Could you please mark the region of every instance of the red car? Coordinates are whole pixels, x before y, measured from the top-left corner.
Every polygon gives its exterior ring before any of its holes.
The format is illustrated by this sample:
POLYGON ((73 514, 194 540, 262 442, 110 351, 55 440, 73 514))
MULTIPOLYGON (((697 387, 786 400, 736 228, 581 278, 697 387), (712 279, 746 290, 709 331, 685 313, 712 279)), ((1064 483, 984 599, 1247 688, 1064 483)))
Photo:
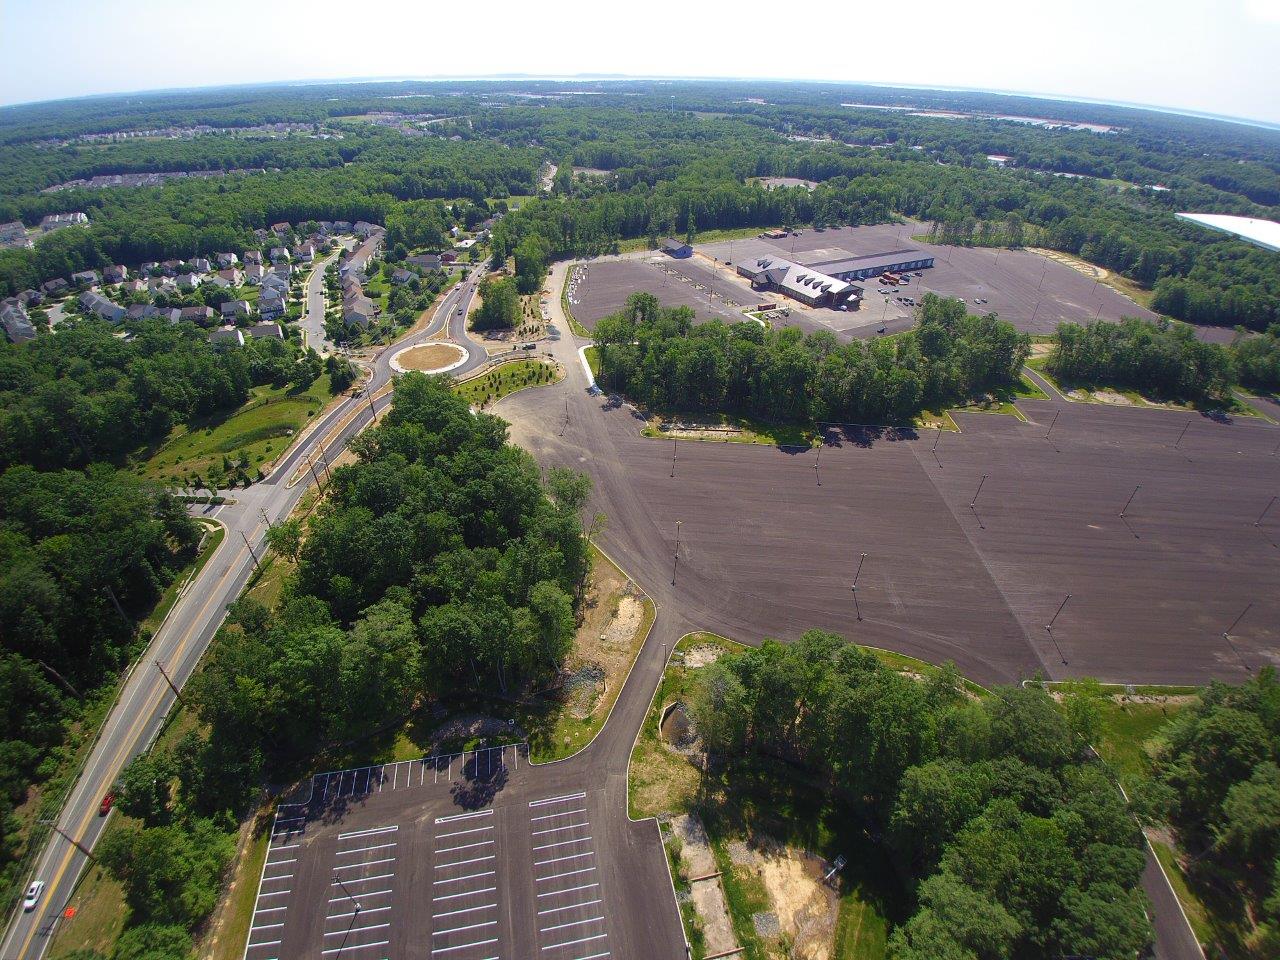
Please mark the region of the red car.
POLYGON ((99 809, 99 816, 106 816, 112 808, 116 795, 114 791, 106 794, 101 801, 99 809))

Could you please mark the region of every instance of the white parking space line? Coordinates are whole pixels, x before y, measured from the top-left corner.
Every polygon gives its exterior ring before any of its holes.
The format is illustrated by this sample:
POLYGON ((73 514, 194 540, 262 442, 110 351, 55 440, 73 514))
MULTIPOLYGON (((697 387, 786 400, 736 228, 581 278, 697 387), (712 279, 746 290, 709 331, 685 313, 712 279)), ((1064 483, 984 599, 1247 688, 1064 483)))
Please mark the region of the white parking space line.
POLYGON ((584 837, 550 843, 532 847, 536 851, 568 846, 575 844, 590 842, 593 838, 589 835, 584 837))
POLYGON ((491 870, 457 877, 438 880, 433 881, 433 885, 438 885, 461 882, 482 877, 496 875, 496 871, 491 870))
POLYGON ((432 936, 442 936, 465 931, 490 927, 498 925, 495 919, 490 921, 483 921, 458 927, 450 928, 433 932, 432 936))
POLYGON ((532 808, 576 800, 582 800, 586 796, 585 792, 577 792, 579 793, 570 794, 533 801, 528 802, 529 807, 532 808))
POLYGON ((365 867, 395 862, 397 857, 390 857, 336 866, 333 868, 335 871, 340 870, 357 869, 365 867))
POLYGON ((536 882, 544 882, 557 879, 568 876, 578 875, 595 871, 596 867, 592 866, 586 868, 565 872, 545 877, 535 878, 536 882))
POLYGON ((446 848, 441 848, 436 851, 437 855, 461 850, 477 848, 478 847, 493 845, 496 841, 489 838, 485 840, 477 841, 446 848))
POLYGON ((469 896, 496 892, 497 887, 487 887, 469 891, 441 895, 433 897, 433 902, 451 900, 469 896))
POLYGON ((438 870, 495 860, 497 855, 487 855, 484 856, 441 864, 434 865, 434 869, 438 870))
POLYGON ((477 912, 497 908, 497 903, 457 909, 440 913, 433 914, 432 918, 437 919, 464 914, 477 912))
POLYGON ((386 873, 384 874, 369 877, 353 878, 341 881, 331 883, 331 886, 338 886, 345 884, 349 886, 356 883, 361 883, 379 880, 388 879, 394 877, 394 873, 386 873))
POLYGON ((337 856, 348 855, 358 853, 367 852, 395 847, 397 843, 393 841, 392 842, 356 848, 349 850, 343 850, 337 851, 337 856))
POLYGON ((603 916, 598 916, 592 918, 570 921, 546 927, 540 928, 540 932, 545 933, 553 931, 572 927, 583 926, 587 924, 603 921, 603 916))
POLYGON ((586 808, 578 808, 573 810, 564 811, 532 817, 531 822, 535 822, 548 820, 567 815, 585 813, 586 808))
POLYGON ((364 907, 359 911, 354 910, 347 912, 336 914, 326 916, 326 920, 347 918, 356 916, 358 913, 362 915, 388 911, 392 908, 388 905, 379 907, 364 907))
MULTIPOLYGON (((388 894, 392 892, 392 888, 386 888, 386 889, 374 891, 364 891, 360 894, 362 901, 372 897, 388 894)), ((349 901, 350 897, 346 895, 338 897, 330 898, 328 902, 333 903, 343 901, 349 901)))
POLYGON ((322 950, 322 955, 331 955, 379 947, 387 945, 390 941, 388 940, 371 943, 349 946, 344 946, 322 950))
POLYGON ((436 837, 437 840, 481 832, 491 831, 495 828, 491 825, 483 826, 440 834, 436 837))
POLYGON ((432 949, 432 954, 443 954, 478 946, 486 945, 498 942, 496 937, 491 939, 481 940, 453 946, 432 949))
POLYGON ((353 927, 324 933, 324 937, 335 936, 341 936, 363 932, 371 930, 388 928, 390 925, 389 921, 383 923, 360 927, 353 927))
POLYGON ((589 822, 583 822, 554 827, 545 828, 533 831, 531 835, 536 836, 590 826, 589 822))
POLYGON ((596 899, 570 904, 563 906, 544 909, 538 911, 538 915, 547 915, 602 903, 602 899, 596 899))
POLYGON ((541 949, 545 951, 589 942, 606 938, 608 933, 599 934, 578 939, 544 946, 541 949))
POLYGON ((587 889, 597 888, 601 885, 598 883, 589 883, 566 888, 561 890, 546 891, 537 894, 537 898, 556 896, 587 889))
POLYGON ((494 811, 490 808, 484 810, 440 817, 435 819, 436 824, 450 823, 463 820, 473 819, 492 816, 494 811))
POLYGON ((594 856, 594 851, 589 850, 580 853, 576 853, 539 861, 534 861, 534 866, 540 866, 553 864, 581 858, 594 856))
POLYGON ((398 825, 380 827, 343 833, 339 833, 337 839, 341 840, 374 835, 398 831, 398 825))

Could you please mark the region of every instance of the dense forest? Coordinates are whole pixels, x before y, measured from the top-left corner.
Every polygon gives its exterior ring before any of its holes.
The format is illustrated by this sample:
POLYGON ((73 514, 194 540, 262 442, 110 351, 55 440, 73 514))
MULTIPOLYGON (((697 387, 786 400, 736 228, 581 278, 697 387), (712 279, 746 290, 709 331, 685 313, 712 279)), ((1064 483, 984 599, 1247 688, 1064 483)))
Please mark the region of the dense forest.
POLYGON ((1131 960, 1151 942, 1152 933, 1139 883, 1144 861, 1140 831, 1121 794, 1100 763, 1090 760, 1091 716, 1088 710, 1060 709, 1042 689, 998 688, 976 702, 947 667, 919 680, 897 673, 836 635, 812 630, 790 645, 773 642, 722 658, 700 670, 688 707, 707 750, 731 765, 749 766, 757 757, 794 765, 827 786, 850 817, 884 838, 917 906, 891 936, 886 954, 891 959, 1088 957, 1131 960))
POLYGON ((1016 380, 1030 350, 1029 338, 993 316, 968 316, 962 303, 927 294, 922 300, 918 327, 898 337, 843 343, 827 332, 803 334, 796 328, 766 330, 750 320, 729 325, 716 321, 694 326, 690 308, 663 309, 651 294, 631 294, 621 312, 601 320, 594 331, 600 357, 599 383, 656 409, 727 412, 773 420, 863 423, 906 423, 924 409, 961 401, 1016 380))

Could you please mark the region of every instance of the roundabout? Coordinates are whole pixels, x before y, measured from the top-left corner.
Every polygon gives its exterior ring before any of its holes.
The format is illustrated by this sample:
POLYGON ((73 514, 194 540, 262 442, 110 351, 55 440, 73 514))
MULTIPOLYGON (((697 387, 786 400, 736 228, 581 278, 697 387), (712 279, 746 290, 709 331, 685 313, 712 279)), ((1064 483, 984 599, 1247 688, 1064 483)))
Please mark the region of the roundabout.
POLYGON ((469 351, 455 344, 434 342, 403 348, 391 357, 390 366, 397 374, 412 371, 434 374, 447 373, 464 365, 469 358, 469 351))

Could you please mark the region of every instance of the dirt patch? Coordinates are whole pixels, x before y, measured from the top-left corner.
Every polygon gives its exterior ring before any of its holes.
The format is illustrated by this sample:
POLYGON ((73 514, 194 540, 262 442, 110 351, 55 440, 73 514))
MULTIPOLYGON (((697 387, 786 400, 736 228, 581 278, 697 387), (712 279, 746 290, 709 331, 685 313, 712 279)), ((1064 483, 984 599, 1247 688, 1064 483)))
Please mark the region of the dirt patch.
POLYGON ((704 644, 689 649, 684 655, 684 665, 691 670, 706 666, 714 662, 727 652, 724 648, 713 644, 704 644))
POLYGON ((644 621, 644 605, 636 587, 608 561, 595 564, 591 583, 584 606, 584 617, 563 679, 571 713, 580 719, 590 716, 598 705, 613 699, 605 695, 619 690, 632 661, 639 642, 637 635, 644 621))
POLYGON ((760 878, 769 896, 780 932, 792 942, 791 956, 800 960, 829 960, 838 913, 839 900, 835 891, 822 883, 825 864, 823 860, 806 852, 783 846, 767 837, 754 839, 750 844, 735 842, 728 847, 731 859, 760 878))
POLYGON ((1107 389, 1098 389, 1093 392, 1093 398, 1097 401, 1102 403, 1120 406, 1132 406, 1134 405, 1132 400, 1117 392, 1107 389))
MULTIPOLYGON (((705 939, 705 954, 710 955, 734 949, 738 946, 732 927, 729 911, 719 877, 694 882, 690 886, 690 896, 700 919, 705 939)), ((687 881, 717 872, 716 862, 700 819, 692 815, 683 815, 672 819, 671 825, 673 833, 681 842, 679 870, 687 881)))
POLYGON ((433 343, 413 347, 396 356, 396 360, 405 370, 429 372, 448 366, 463 358, 463 352, 454 345, 433 343))
POLYGON ((1037 357, 1046 356, 1052 352, 1055 344, 1049 343, 1032 343, 1030 357, 1037 357))
POLYGON ((1102 280, 1108 277, 1109 273, 1106 269, 1075 258, 1061 252, 1041 248, 1027 247, 1030 251, 1067 266, 1092 279, 1102 280))

